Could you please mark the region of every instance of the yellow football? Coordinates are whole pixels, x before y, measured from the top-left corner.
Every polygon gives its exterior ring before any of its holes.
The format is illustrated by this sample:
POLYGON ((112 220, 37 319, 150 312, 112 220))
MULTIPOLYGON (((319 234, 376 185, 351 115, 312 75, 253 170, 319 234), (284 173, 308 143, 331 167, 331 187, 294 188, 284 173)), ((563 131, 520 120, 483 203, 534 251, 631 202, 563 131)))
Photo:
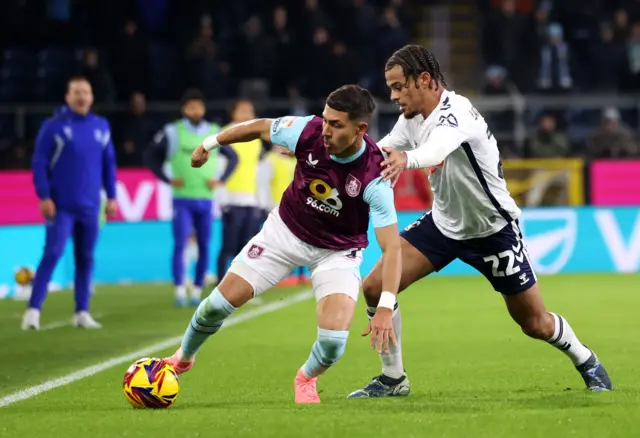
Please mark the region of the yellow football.
POLYGON ((173 367, 162 359, 156 358, 142 358, 133 363, 127 370, 124 376, 123 385, 123 391, 128 402, 135 408, 151 408, 156 409, 169 408, 175 401, 179 392, 179 381, 178 376, 173 367))

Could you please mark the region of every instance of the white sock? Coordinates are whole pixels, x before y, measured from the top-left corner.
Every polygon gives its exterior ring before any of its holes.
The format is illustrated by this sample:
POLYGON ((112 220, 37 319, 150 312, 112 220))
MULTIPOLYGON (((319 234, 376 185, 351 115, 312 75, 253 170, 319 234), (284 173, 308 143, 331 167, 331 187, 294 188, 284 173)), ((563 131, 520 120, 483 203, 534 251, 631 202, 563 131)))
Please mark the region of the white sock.
POLYGON ((187 297, 187 293, 185 285, 175 286, 175 298, 180 299, 184 299, 187 297))
MULTIPOLYGON (((397 379, 403 376, 404 372, 402 357, 401 341, 402 323, 401 313, 397 304, 393 312, 392 323, 397 343, 395 346, 390 340, 389 345, 389 353, 379 353, 382 364, 382 374, 391 378, 397 379)), ((376 313, 376 307, 367 307, 367 314, 370 321, 376 313)))
POLYGON ((190 291, 190 294, 191 298, 195 299, 199 299, 201 298, 202 290, 200 287, 194 286, 193 286, 190 291))
POLYGON ((550 312, 554 319, 555 325, 554 334, 547 342, 565 353, 571 360, 575 366, 579 366, 587 361, 591 355, 591 351, 587 348, 579 341, 571 327, 566 320, 561 316, 550 312))

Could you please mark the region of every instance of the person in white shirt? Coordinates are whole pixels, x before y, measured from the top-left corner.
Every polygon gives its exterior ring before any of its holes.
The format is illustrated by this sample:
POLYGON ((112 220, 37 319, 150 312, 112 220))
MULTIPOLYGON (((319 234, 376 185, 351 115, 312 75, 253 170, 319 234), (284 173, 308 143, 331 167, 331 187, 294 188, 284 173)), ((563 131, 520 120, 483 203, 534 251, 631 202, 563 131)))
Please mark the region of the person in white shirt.
MULTIPOLYGON (((508 192, 496 141, 482 116, 467 98, 448 90, 436 58, 424 46, 408 45, 396 51, 385 65, 385 80, 391 91, 391 99, 400 106, 401 115, 391 132, 377 143, 387 155, 383 175, 395 183, 402 169, 426 168, 434 195, 433 208, 402 232, 402 266, 401 291, 420 279, 458 259, 472 266, 485 276, 496 291, 502 294, 510 314, 526 335, 549 343, 566 354, 580 373, 587 387, 594 391, 612 390, 613 386, 607 372, 593 351, 581 344, 568 322, 561 316, 547 311, 520 231, 518 220, 521 212, 508 192)), ((403 367, 401 345, 401 316, 397 301, 392 318, 397 343, 389 345, 388 351, 379 351, 383 372, 364 387, 349 394, 349 398, 409 395, 410 385, 403 367)), ((379 262, 364 281, 363 287, 369 319, 374 316, 381 292, 382 274, 379 262)))

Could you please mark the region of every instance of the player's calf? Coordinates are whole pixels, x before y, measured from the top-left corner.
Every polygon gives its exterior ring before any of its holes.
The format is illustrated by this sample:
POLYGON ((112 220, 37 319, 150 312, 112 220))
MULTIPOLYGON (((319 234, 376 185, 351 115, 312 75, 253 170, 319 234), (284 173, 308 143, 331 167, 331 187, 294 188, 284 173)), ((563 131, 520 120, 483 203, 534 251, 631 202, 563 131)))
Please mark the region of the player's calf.
POLYGON ((509 312, 514 320, 519 324, 525 334, 533 338, 545 341, 564 353, 572 362, 581 375, 588 389, 595 391, 612 390, 613 386, 606 370, 592 351, 582 344, 565 318, 557 314, 548 312, 546 310, 537 285, 522 292, 512 295, 505 295, 505 299, 509 312))
POLYGON ((298 372, 294 381, 295 403, 319 403, 320 399, 317 393, 316 385, 317 377, 322 374, 337 362, 344 353, 349 334, 348 330, 353 317, 360 281, 358 277, 348 270, 334 270, 317 273, 314 278, 315 293, 318 299, 317 308, 318 328, 317 337, 307 360, 298 372), (334 293, 339 287, 350 292, 348 293, 334 293))
POLYGON ((190 369, 196 355, 206 340, 221 328, 225 319, 231 315, 236 309, 252 297, 253 289, 244 279, 230 272, 208 297, 199 304, 185 332, 181 346, 173 356, 164 359, 174 367, 179 374, 190 369))
POLYGON ((329 330, 318 328, 318 332, 317 339, 313 345, 309 357, 302 368, 305 377, 310 378, 316 377, 323 373, 340 359, 344 353, 349 333, 347 330, 329 330))
POLYGON ((323 373, 338 361, 344 353, 349 333, 347 330, 330 330, 318 328, 317 340, 313 345, 308 359, 298 372, 294 381, 294 386, 295 402, 299 404, 309 404, 320 403, 320 399, 317 393, 316 382, 319 375, 323 373))

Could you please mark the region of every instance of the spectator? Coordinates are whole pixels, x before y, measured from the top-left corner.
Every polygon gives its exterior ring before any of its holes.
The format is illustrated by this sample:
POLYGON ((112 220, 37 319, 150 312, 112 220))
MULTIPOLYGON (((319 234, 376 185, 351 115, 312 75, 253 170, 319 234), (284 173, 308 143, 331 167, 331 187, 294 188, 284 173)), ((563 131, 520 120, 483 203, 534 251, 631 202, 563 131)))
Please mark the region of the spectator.
POLYGON ((104 65, 101 65, 98 51, 94 49, 86 49, 83 54, 83 65, 80 73, 89 81, 94 91, 95 102, 102 103, 114 102, 116 98, 114 83, 110 74, 104 65))
POLYGON ((500 9, 492 11, 485 26, 486 30, 484 47, 485 59, 487 63, 501 65, 505 67, 512 78, 518 78, 520 73, 517 65, 519 58, 519 53, 522 49, 524 35, 527 28, 525 18, 516 11, 516 0, 503 0, 500 9))
POLYGON ((614 31, 610 24, 606 23, 601 26, 601 32, 600 39, 597 43, 593 45, 591 55, 592 63, 592 73, 591 82, 592 88, 604 91, 616 91, 625 78, 625 74, 623 67, 626 59, 624 46, 614 41, 614 31))
POLYGON ((538 82, 540 89, 550 91, 557 92, 570 89, 573 83, 570 67, 570 50, 568 45, 563 38, 563 30, 561 25, 557 23, 551 23, 548 28, 548 42, 542 47, 540 52, 541 60, 540 74, 538 82))
POLYGON ((276 97, 282 97, 286 96, 287 80, 290 73, 294 68, 296 58, 298 54, 296 53, 290 32, 288 21, 288 12, 283 6, 278 6, 272 11, 273 25, 273 35, 271 45, 274 49, 273 55, 275 58, 274 65, 278 67, 274 69, 272 75, 272 95, 276 97))
POLYGON ((270 78, 275 70, 272 41, 264 36, 261 18, 256 15, 249 18, 243 27, 243 32, 236 46, 233 62, 235 75, 243 79, 264 78, 270 78))
POLYGON ((602 125, 591 133, 587 139, 586 150, 587 158, 595 159, 598 158, 619 158, 636 156, 638 152, 637 146, 634 142, 633 136, 630 130, 621 125, 619 111, 615 108, 606 108, 603 112, 602 125))
POLYGON ((307 51, 307 58, 305 64, 307 71, 306 77, 307 81, 304 91, 306 98, 319 99, 326 95, 331 85, 326 83, 326 78, 332 76, 334 66, 327 62, 317 62, 318 59, 330 59, 332 55, 332 49, 329 37, 329 33, 326 28, 320 27, 315 29, 313 36, 313 47, 307 51))
POLYGON ((627 38, 628 34, 628 23, 629 25, 628 15, 626 11, 620 8, 614 15, 614 41, 621 43, 625 42, 627 38))
POLYGON ((531 140, 529 150, 527 155, 531 158, 556 158, 568 156, 570 151, 570 144, 567 135, 556 130, 556 119, 551 115, 543 115, 540 119, 538 129, 531 140))
POLYGON ((149 52, 148 43, 144 37, 140 35, 137 23, 133 20, 129 19, 125 23, 120 34, 117 39, 117 45, 112 48, 111 52, 113 61, 113 72, 117 88, 118 100, 126 100, 136 90, 141 92, 146 95, 149 91, 149 86, 151 75, 149 52))
MULTIPOLYGON (((505 68, 501 66, 490 66, 485 73, 486 83, 484 89, 484 94, 491 96, 508 96, 517 91, 516 87, 507 79, 507 72, 505 68)), ((514 114, 512 109, 507 109, 502 111, 486 112, 485 117, 491 129, 498 133, 512 131, 514 124, 514 114)))
POLYGON ((627 78, 627 90, 632 91, 636 91, 640 90, 640 21, 631 27, 630 34, 626 46, 628 64, 628 68, 626 72, 627 78))
POLYGON ((123 127, 124 137, 117 150, 118 165, 124 167, 138 167, 142 166, 142 158, 144 149, 157 129, 155 122, 147 113, 146 108, 146 97, 141 92, 135 92, 131 94, 130 103, 130 109, 123 127))
POLYGON ((202 16, 198 36, 189 44, 186 51, 187 63, 187 88, 194 88, 202 90, 207 99, 224 98, 229 88, 229 76, 230 68, 228 64, 220 58, 218 48, 214 41, 213 37, 214 33, 210 16, 202 16))

